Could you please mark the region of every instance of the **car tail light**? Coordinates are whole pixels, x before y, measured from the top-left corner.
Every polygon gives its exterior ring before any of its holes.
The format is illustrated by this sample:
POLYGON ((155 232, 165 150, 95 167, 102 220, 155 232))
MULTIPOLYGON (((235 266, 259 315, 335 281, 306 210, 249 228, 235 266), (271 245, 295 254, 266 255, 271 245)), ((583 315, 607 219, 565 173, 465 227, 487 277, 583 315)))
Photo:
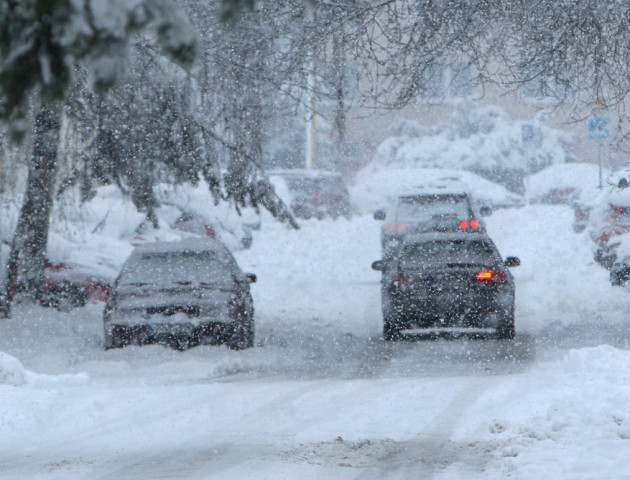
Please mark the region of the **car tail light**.
POLYGON ((214 239, 216 239, 216 234, 211 224, 205 224, 205 227, 206 235, 214 239))
POLYGON ((489 283, 499 284, 507 282, 507 276, 502 272, 483 271, 478 273, 477 273, 476 277, 478 281, 489 283))
POLYGON ((469 222, 465 220, 461 221, 460 221, 459 225, 461 229, 465 230, 469 228, 476 229, 478 229, 480 225, 478 220, 473 219, 469 222))
POLYGON ((400 274, 393 277, 390 284, 395 287, 404 287, 409 286, 417 282, 418 278, 413 276, 404 274, 400 274))
POLYGON ((391 223, 387 225, 388 230, 389 230, 393 232, 400 231, 406 231, 407 227, 407 225, 402 223, 397 224, 391 223))

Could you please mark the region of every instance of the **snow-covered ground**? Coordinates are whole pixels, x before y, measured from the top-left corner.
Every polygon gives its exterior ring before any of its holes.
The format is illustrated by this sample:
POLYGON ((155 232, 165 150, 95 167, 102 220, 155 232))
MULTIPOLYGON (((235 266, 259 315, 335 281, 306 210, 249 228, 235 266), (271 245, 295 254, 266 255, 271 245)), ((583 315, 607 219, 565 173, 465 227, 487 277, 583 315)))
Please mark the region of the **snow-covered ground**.
POLYGON ((593 262, 589 237, 571 230, 572 213, 567 206, 534 205, 512 210, 499 210, 486 222, 503 255, 519 255, 523 265, 513 270, 517 286, 517 341, 469 340, 386 343, 381 340, 379 274, 369 268, 379 254, 379 224, 367 215, 348 220, 304 222, 299 232, 265 221, 251 249, 235 254, 243 269, 259 275, 252 289, 256 309, 257 347, 240 352, 207 345, 181 353, 157 346, 102 351, 101 304, 66 313, 17 306, 13 319, 0 323, 0 479, 133 479, 142 478, 241 479, 399 478, 468 479, 615 479, 630 478, 625 459, 630 447, 630 328, 626 317, 630 309, 630 292, 609 284, 607 272, 593 262))

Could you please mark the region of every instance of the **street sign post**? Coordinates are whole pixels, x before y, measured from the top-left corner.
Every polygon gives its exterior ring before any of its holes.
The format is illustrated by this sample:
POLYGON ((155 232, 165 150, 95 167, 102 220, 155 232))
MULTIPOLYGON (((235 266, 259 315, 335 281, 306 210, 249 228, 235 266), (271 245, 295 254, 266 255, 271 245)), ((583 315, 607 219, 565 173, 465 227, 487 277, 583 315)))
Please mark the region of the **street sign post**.
POLYGON ((599 188, 603 189, 603 176, 602 153, 602 143, 610 138, 610 120, 606 117, 594 117, 589 120, 589 138, 598 142, 599 172, 599 188))

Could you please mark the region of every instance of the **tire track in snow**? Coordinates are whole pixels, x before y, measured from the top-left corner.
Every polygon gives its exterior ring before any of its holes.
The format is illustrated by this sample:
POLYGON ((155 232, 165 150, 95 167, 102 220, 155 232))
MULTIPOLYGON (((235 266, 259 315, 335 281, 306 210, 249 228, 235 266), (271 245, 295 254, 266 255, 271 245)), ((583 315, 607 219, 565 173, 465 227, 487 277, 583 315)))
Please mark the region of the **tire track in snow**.
POLYGON ((364 470, 356 476, 356 480, 367 480, 396 479, 407 480, 411 478, 420 478, 424 480, 436 478, 444 469, 460 463, 465 465, 468 473, 480 473, 485 463, 486 447, 482 444, 470 445, 452 440, 452 436, 472 405, 486 392, 497 385, 497 376, 474 377, 466 382, 452 401, 441 410, 439 415, 413 440, 397 443, 386 454, 379 457, 373 467, 364 470))

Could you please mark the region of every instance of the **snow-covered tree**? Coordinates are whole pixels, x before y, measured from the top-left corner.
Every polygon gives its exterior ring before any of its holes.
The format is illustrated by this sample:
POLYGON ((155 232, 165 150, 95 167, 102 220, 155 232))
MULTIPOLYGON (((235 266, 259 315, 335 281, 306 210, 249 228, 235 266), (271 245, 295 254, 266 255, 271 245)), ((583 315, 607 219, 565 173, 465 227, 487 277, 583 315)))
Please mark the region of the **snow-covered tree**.
POLYGON ((94 89, 105 89, 115 82, 125 64, 127 47, 132 34, 150 26, 152 34, 164 51, 178 61, 189 64, 194 58, 194 38, 181 17, 168 1, 70 0, 0 0, 0 119, 7 121, 14 137, 23 137, 28 129, 26 122, 30 106, 34 107, 33 150, 28 162, 27 186, 7 266, 6 284, 0 307, 0 314, 7 316, 16 277, 18 289, 34 299, 40 298, 43 280, 49 216, 52 203, 63 102, 73 81, 76 63, 81 63, 89 73, 90 82, 94 89))

